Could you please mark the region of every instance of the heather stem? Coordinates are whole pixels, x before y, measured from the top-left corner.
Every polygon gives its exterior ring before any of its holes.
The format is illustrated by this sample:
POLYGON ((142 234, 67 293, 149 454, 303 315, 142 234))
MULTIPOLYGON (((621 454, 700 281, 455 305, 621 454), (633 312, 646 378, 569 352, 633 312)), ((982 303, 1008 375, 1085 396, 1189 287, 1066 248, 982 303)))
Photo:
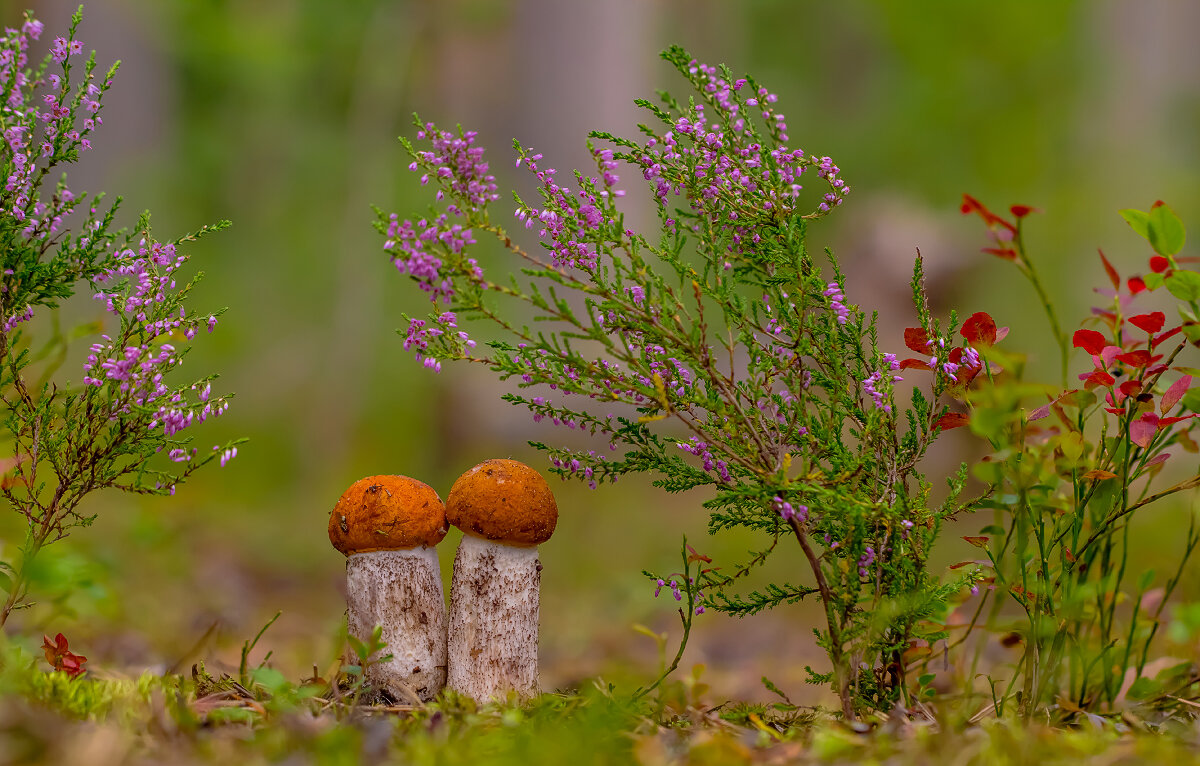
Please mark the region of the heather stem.
POLYGON ((829 653, 833 666, 837 690, 845 720, 852 721, 856 719, 854 711, 849 681, 849 671, 845 661, 840 626, 835 609, 833 593, 825 576, 818 557, 810 544, 807 534, 797 517, 791 517, 789 522, 814 573, 826 615, 830 641, 829 653))

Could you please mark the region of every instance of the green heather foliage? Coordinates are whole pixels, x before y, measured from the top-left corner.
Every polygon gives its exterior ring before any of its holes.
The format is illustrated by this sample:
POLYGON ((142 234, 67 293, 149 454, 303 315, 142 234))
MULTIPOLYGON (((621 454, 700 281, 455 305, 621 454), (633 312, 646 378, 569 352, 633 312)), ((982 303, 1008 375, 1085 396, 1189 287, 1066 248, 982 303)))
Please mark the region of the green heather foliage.
POLYGON ((0 38, 0 128, 4 136, 0 165, 7 182, 0 194, 0 238, 3 242, 0 312, 0 393, 7 457, 0 458, 0 494, 27 523, 27 536, 13 563, 0 562, 0 586, 8 593, 0 614, 0 627, 15 609, 27 606, 32 562, 43 547, 94 521, 81 503, 91 492, 112 487, 126 492, 167 494, 199 468, 217 459, 223 464, 237 452, 233 443, 200 454, 180 431, 226 410, 229 396, 212 396, 212 374, 179 382, 176 370, 196 333, 216 326, 216 314, 198 313, 183 304, 195 280, 179 285, 179 271, 188 259, 175 251, 210 228, 164 244, 151 239, 147 213, 132 232, 114 228, 117 205, 102 207, 103 194, 91 199, 68 188, 65 173, 54 180, 50 173, 91 148, 90 135, 102 121, 102 100, 116 73, 116 65, 99 77, 93 52, 76 84, 72 60, 84 50, 74 34, 82 16, 78 11, 66 36, 56 38, 39 64, 31 64, 30 50, 43 25, 27 14, 23 25, 0 38), (58 314, 59 304, 82 287, 105 305, 112 321, 63 331, 58 314), (79 384, 57 377, 70 342, 96 335, 79 384))
POLYGON ((596 484, 635 472, 647 472, 669 493, 707 486, 710 531, 744 528, 759 532, 762 545, 741 561, 716 562, 685 545, 682 571, 652 579, 687 605, 681 612, 686 636, 696 615, 710 608, 742 616, 811 596, 820 598, 827 620, 816 636, 833 665, 832 681, 845 715, 912 702, 907 692, 907 648, 943 639, 939 623, 950 596, 972 584, 970 571, 943 583, 928 573, 925 559, 944 522, 959 513, 966 468, 949 479, 950 497, 935 505, 918 464, 940 432, 959 423, 948 404, 984 366, 978 351, 996 340, 994 322, 980 313, 960 328, 953 315, 944 328, 927 309, 918 257, 912 292, 930 354, 943 357, 906 409, 896 406, 894 389, 901 363, 880 344, 874 316, 845 299, 844 278, 833 255, 813 256, 808 246, 809 226, 840 205, 850 192, 833 160, 792 148, 775 96, 752 80, 699 64, 677 47, 663 54, 696 91, 685 103, 660 93, 660 105, 639 100, 651 118, 638 141, 598 132, 591 136, 616 148, 589 146, 597 164, 595 177, 576 172, 573 185, 560 185, 540 155, 516 143, 518 163, 536 176, 541 199, 534 204, 517 197, 516 220, 537 233, 546 261, 525 250, 488 212, 498 195, 473 133, 451 133, 417 120, 418 137, 430 140, 432 151, 405 144, 424 183, 434 182, 444 206, 415 222, 381 214, 378 226, 395 267, 414 278, 441 311, 409 321, 404 345, 433 370, 446 359, 471 359, 518 386, 504 399, 562 427, 586 431, 601 443, 598 450, 574 450, 541 444, 559 473, 596 484), (660 230, 648 236, 625 228, 617 171, 625 166, 646 180, 656 200, 660 230), (781 583, 747 594, 736 589, 742 578, 780 550, 807 562, 811 584, 781 583), (470 254, 478 231, 495 236, 512 253, 518 273, 490 279, 470 254), (506 334, 483 353, 458 324, 459 315, 498 324, 506 334), (538 330, 505 319, 516 301, 532 307, 538 330), (825 190, 811 202, 800 181, 812 177, 825 190))

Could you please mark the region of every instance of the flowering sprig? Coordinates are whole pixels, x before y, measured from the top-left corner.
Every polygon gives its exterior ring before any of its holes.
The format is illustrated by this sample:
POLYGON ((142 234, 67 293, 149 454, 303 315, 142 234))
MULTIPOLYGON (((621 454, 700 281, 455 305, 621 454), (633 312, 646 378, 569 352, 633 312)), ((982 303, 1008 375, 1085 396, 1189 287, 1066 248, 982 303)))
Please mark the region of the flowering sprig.
POLYGON ((91 133, 101 124, 102 104, 117 68, 97 80, 94 52, 86 61, 80 83, 73 82, 73 61, 84 49, 74 35, 82 16, 77 11, 66 36, 55 38, 40 66, 30 67, 29 50, 44 28, 29 15, 20 29, 8 29, 0 40, 0 127, 4 135, 0 163, 7 182, 0 192, 0 233, 6 241, 0 285, 0 397, 14 453, 5 461, 0 493, 27 522, 27 536, 15 565, 5 564, 7 597, 0 615, 1 626, 15 609, 25 604, 29 565, 43 547, 94 521, 80 505, 95 490, 114 488, 136 493, 169 494, 201 466, 217 460, 223 465, 236 455, 236 441, 200 452, 183 431, 227 410, 230 394, 213 394, 213 374, 180 381, 180 368, 192 339, 215 330, 220 312, 196 312, 184 303, 196 278, 185 284, 178 282, 187 258, 177 247, 227 225, 227 221, 166 243, 153 240, 145 213, 132 234, 113 227, 117 204, 101 210, 99 197, 70 191, 64 174, 52 188, 47 181, 49 172, 91 148, 91 133), (54 310, 82 284, 87 285, 104 308, 110 324, 90 348, 79 387, 56 379, 56 366, 39 364, 31 350, 30 321, 54 310))
MULTIPOLYGON (((872 316, 854 305, 835 258, 823 269, 806 250, 807 227, 842 204, 850 190, 832 159, 793 147, 775 95, 751 80, 698 62, 676 47, 663 54, 696 92, 686 104, 664 94, 660 105, 639 101, 652 118, 637 140, 596 132, 589 144, 595 171, 561 178, 540 153, 515 142, 517 170, 533 175, 537 197, 515 197, 517 233, 511 235, 489 216, 496 184, 471 132, 450 132, 417 118, 416 133, 431 149, 404 142, 422 182, 437 186, 438 207, 416 222, 380 212, 377 224, 388 258, 436 304, 428 319, 405 318, 405 346, 428 368, 466 355, 468 336, 452 335, 438 318, 449 309, 459 324, 482 319, 500 328, 501 338, 469 356, 527 392, 503 397, 528 409, 535 421, 593 435, 601 444, 575 449, 538 443, 558 474, 597 486, 628 473, 652 473, 668 492, 707 486, 710 531, 748 527, 770 540, 742 563, 706 566, 686 576, 651 577, 658 588, 673 580, 690 607, 681 615, 686 636, 699 606, 742 616, 817 594, 827 614, 819 642, 829 653, 845 716, 870 707, 889 709, 907 692, 903 671, 894 674, 896 646, 941 635, 926 624, 960 583, 947 589, 930 578, 923 565, 943 519, 954 515, 965 474, 951 482, 955 493, 941 506, 929 507, 917 465, 949 417, 943 391, 964 392, 971 381, 961 371, 939 373, 906 411, 894 401, 900 361, 878 347, 872 316), (777 584, 743 595, 733 587, 791 538, 815 585, 777 584), (628 229, 620 207, 622 176, 648 183, 661 223, 654 238, 628 229), (491 234, 525 266, 519 278, 491 279, 470 255, 476 237, 491 234), (532 309, 541 331, 509 321, 504 306, 514 300, 532 309), (801 184, 807 173, 819 182, 816 198, 801 184), (521 236, 534 237, 543 254, 517 243, 521 236), (886 621, 868 619, 888 605, 886 621)), ((925 305, 919 259, 913 284, 923 327, 935 328, 925 305)), ((685 573, 697 560, 685 549, 685 573)))

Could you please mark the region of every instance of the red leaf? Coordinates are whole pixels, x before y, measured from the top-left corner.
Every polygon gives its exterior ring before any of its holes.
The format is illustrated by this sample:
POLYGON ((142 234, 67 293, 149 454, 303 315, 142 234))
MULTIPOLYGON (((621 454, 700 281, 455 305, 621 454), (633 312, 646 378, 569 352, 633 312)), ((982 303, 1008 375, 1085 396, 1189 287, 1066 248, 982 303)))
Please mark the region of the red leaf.
POLYGON ((1182 324, 1154 338, 1151 343, 1152 348, 1157 346, 1157 345, 1182 331, 1182 324))
POLYGON ((1096 369, 1092 373, 1080 376, 1081 380, 1085 381, 1085 388, 1092 388, 1096 386, 1111 386, 1115 383, 1115 379, 1104 370, 1100 369, 1096 369))
POLYGON ((1020 219, 1031 213, 1040 211, 1032 207, 1024 205, 1014 205, 1010 207, 1010 211, 1015 218, 1020 219))
POLYGON ((934 423, 934 427, 943 431, 967 425, 969 421, 966 415, 959 413, 947 413, 942 416, 934 423))
POLYGON ((981 248, 981 252, 991 254, 1009 261, 1016 261, 1018 256, 1016 250, 1009 248, 981 248))
POLYGON ((911 369, 915 368, 920 369, 930 370, 927 360, 909 358, 900 361, 900 369, 911 369))
POLYGON ((1106 344, 1106 340, 1102 334, 1093 330, 1082 329, 1076 331, 1073 335, 1073 345, 1083 349, 1094 356, 1099 355, 1102 351, 1106 344))
POLYGON ((1158 311, 1147 314, 1141 314, 1130 317, 1129 321, 1139 328, 1151 334, 1159 332, 1165 324, 1165 313, 1158 311))
POLYGON ((923 328, 906 328, 904 331, 904 342, 906 347, 920 354, 931 355, 932 351, 929 345, 929 336, 923 328))
POLYGON ((1129 278, 1127 282, 1130 292, 1135 295, 1148 289, 1143 279, 1139 276, 1135 276, 1130 278, 1129 278))
POLYGON ((1081 476, 1085 480, 1101 480, 1117 478, 1117 474, 1101 469, 1092 469, 1081 476))
POLYGON ((1007 229, 1011 232, 1015 233, 1016 227, 1012 224, 992 212, 985 206, 977 200, 968 194, 963 194, 963 202, 960 208, 962 213, 967 214, 974 212, 978 213, 983 219, 989 227, 1001 226, 1007 229))
POLYGON ((1169 387, 1162 397, 1160 404, 1160 408, 1163 415, 1170 411, 1182 398, 1190 386, 1193 378, 1189 375, 1184 375, 1169 387))
POLYGON ((989 541, 989 538, 985 536, 963 536, 962 539, 975 547, 986 548, 989 541))
POLYGON ((1142 417, 1130 424, 1129 429, 1130 440, 1136 445, 1143 448, 1147 448, 1150 444, 1158 429, 1158 417, 1152 413, 1145 413, 1142 417))
POLYGON ((1102 251, 1103 250, 1098 250, 1100 256, 1105 270, 1114 288, 1119 290, 1120 286, 1120 279, 1117 271, 1108 260, 1102 251))
POLYGON ((992 317, 985 312, 976 312, 966 320, 960 330, 960 334, 972 344, 991 346, 996 342, 997 330, 996 324, 992 317))
POLYGON ((960 209, 963 214, 969 214, 973 212, 979 212, 983 214, 987 212, 986 208, 977 200, 970 195, 964 193, 962 203, 960 209))
POLYGON ((1113 407, 1105 407, 1104 409, 1111 414, 1118 415, 1124 415, 1126 411, 1124 407, 1117 408, 1113 407))
POLYGON ((1170 267, 1170 263, 1167 258, 1159 255, 1154 255, 1149 259, 1149 263, 1151 270, 1157 273, 1163 273, 1170 267))
POLYGON ((1134 367, 1140 368, 1149 365, 1152 360, 1149 352, 1145 350, 1137 350, 1120 354, 1115 357, 1116 360, 1134 367))
POLYGON ((56 643, 61 640, 65 651, 66 639, 60 632, 56 637, 56 639, 53 643, 49 637, 44 635, 43 650, 47 662, 53 666, 57 666, 57 660, 60 650, 56 643))
POLYGON ((1165 428, 1178 422, 1194 418, 1196 415, 1193 413, 1185 416, 1175 417, 1167 417, 1158 419, 1157 424, 1157 428, 1160 430, 1165 428))
POLYGON ((72 676, 76 676, 85 671, 83 665, 87 662, 87 658, 73 653, 68 650, 68 641, 62 633, 58 633, 53 642, 48 636, 44 636, 43 649, 47 662, 56 670, 60 670, 72 676))
POLYGON ((1133 396, 1140 392, 1142 387, 1142 382, 1138 380, 1128 380, 1120 385, 1119 389, 1121 393, 1128 397, 1133 396))

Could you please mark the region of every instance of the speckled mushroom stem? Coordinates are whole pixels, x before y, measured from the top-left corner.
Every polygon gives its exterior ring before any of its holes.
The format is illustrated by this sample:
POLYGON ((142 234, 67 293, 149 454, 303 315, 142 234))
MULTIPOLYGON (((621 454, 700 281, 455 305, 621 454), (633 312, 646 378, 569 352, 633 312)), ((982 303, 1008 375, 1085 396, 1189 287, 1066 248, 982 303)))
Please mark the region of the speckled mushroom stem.
MULTIPOLYGON (((397 475, 375 475, 358 480, 340 496, 330 515, 327 531, 333 547, 347 557, 347 619, 349 633, 361 641, 371 637, 377 624, 392 660, 369 665, 366 680, 387 690, 393 698, 409 702, 433 699, 443 687, 445 676, 446 614, 437 555, 433 547, 443 539, 448 528, 444 505, 432 487, 409 477, 397 475)), ((349 664, 359 664, 358 656, 348 656, 349 664)))
MULTIPOLYGON (((397 701, 410 702, 415 694, 422 702, 434 698, 445 685, 447 665, 447 616, 437 554, 434 548, 421 546, 413 549, 384 550, 353 554, 347 557, 347 616, 349 633, 363 641, 370 636, 376 624, 382 627, 382 640, 388 645, 383 653, 392 655, 392 659, 368 666, 366 678, 373 686, 385 688, 397 701)), ((348 663, 357 664, 359 659, 351 653, 347 658, 348 663)))
POLYGON ((523 700, 538 695, 538 639, 541 566, 536 546, 520 547, 465 534, 457 551, 452 582, 449 624, 447 686, 482 703, 493 699, 504 700, 512 690, 523 700))

